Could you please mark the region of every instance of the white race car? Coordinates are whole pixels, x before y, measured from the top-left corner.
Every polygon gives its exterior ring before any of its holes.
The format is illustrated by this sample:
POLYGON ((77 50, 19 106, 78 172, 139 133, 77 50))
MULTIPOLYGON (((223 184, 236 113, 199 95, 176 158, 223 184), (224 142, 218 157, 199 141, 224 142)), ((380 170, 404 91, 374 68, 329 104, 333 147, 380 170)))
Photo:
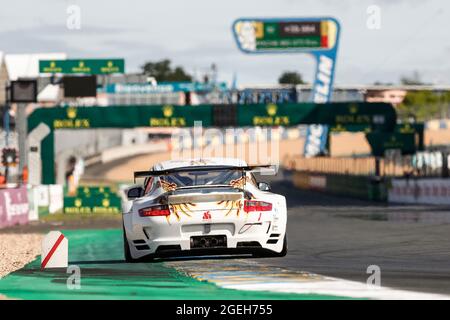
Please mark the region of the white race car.
POLYGON ((263 182, 258 183, 252 171, 256 170, 259 166, 248 166, 244 161, 227 158, 212 158, 197 160, 168 161, 157 164, 149 171, 134 172, 135 178, 145 178, 143 185, 134 186, 127 190, 127 196, 130 204, 123 214, 124 253, 127 262, 158 257, 192 255, 239 254, 251 254, 255 256, 285 256, 287 252, 286 226, 287 220, 286 200, 284 196, 272 193, 268 184, 263 182))

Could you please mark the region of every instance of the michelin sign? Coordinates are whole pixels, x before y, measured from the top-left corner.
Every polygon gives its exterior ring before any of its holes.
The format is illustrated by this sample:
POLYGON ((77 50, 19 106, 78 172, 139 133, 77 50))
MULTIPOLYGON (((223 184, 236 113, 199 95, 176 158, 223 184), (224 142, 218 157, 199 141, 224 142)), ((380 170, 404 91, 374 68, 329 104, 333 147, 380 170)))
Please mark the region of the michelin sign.
MULTIPOLYGON (((291 18, 287 19, 279 18, 275 19, 243 18, 235 21, 232 28, 235 39, 239 49, 245 53, 253 54, 260 53, 305 53, 312 54, 316 60, 316 71, 312 95, 312 102, 317 103, 325 103, 331 100, 337 51, 339 42, 340 26, 336 19, 328 17, 320 18, 291 18)), ((317 124, 308 126, 304 152, 306 158, 326 153, 326 144, 329 130, 328 126, 317 124)))

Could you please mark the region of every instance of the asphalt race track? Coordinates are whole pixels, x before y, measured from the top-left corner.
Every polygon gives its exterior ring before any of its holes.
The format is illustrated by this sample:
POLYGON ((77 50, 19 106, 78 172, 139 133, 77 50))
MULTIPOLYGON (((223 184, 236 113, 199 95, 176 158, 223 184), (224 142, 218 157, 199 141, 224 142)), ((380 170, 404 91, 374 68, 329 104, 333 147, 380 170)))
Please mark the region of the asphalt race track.
POLYGON ((374 203, 327 195, 318 192, 304 191, 296 189, 280 175, 275 178, 259 178, 271 182, 272 191, 287 196, 289 253, 285 258, 267 259, 266 264, 304 270, 324 275, 365 282, 368 276, 366 272, 368 265, 378 265, 381 271, 381 285, 415 291, 450 294, 450 208, 444 208, 429 206, 418 207, 414 206, 387 206, 374 203))
POLYGON ((449 258, 450 210, 436 207, 387 206, 296 189, 288 182, 289 178, 281 174, 276 177, 259 177, 271 183, 273 192, 284 194, 288 202, 288 226, 289 254, 283 258, 220 257, 172 259, 150 263, 127 263, 123 260, 122 233, 119 225, 113 229, 73 230, 62 230, 69 239, 69 264, 81 267, 81 289, 69 290, 66 284, 69 274, 64 270, 40 270, 40 258, 0 280, 0 294, 10 298, 35 299, 207 299, 277 299, 378 298, 407 298, 411 297, 405 290, 418 293, 434 293, 428 297, 450 297, 450 262, 449 258), (367 269, 368 265, 377 265, 381 271, 381 286, 395 288, 395 292, 368 294, 366 290, 367 269))

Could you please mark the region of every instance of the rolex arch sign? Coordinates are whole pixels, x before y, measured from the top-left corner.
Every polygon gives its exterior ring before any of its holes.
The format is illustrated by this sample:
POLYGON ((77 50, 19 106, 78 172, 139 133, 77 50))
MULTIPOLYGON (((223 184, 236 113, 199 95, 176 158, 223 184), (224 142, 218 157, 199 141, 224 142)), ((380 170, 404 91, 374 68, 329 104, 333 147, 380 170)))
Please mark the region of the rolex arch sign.
POLYGON ((355 126, 362 131, 374 130, 393 131, 396 123, 396 114, 392 105, 384 103, 323 103, 319 104, 309 103, 290 103, 286 104, 221 105, 199 105, 195 106, 161 105, 110 106, 42 108, 35 109, 28 119, 28 129, 30 134, 40 127, 47 128, 41 139, 41 145, 36 147, 34 152, 39 152, 42 165, 43 184, 54 184, 54 130, 75 129, 152 127, 193 127, 196 121, 202 121, 202 127, 218 127, 279 126, 294 126, 300 124, 311 124, 318 123, 334 127, 338 126, 344 130, 350 126, 355 126))

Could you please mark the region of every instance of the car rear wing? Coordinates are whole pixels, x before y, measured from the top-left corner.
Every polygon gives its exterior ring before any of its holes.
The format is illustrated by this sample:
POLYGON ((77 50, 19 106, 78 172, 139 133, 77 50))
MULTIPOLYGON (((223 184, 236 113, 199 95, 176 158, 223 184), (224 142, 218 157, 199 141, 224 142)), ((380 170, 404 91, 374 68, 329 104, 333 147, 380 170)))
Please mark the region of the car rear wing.
POLYGON ((170 169, 158 170, 142 171, 138 171, 134 172, 134 184, 137 178, 145 178, 155 176, 166 176, 175 173, 183 172, 204 171, 221 171, 225 170, 236 171, 252 171, 263 168, 269 168, 273 166, 269 164, 270 165, 260 165, 238 166, 193 166, 176 168, 170 169))

